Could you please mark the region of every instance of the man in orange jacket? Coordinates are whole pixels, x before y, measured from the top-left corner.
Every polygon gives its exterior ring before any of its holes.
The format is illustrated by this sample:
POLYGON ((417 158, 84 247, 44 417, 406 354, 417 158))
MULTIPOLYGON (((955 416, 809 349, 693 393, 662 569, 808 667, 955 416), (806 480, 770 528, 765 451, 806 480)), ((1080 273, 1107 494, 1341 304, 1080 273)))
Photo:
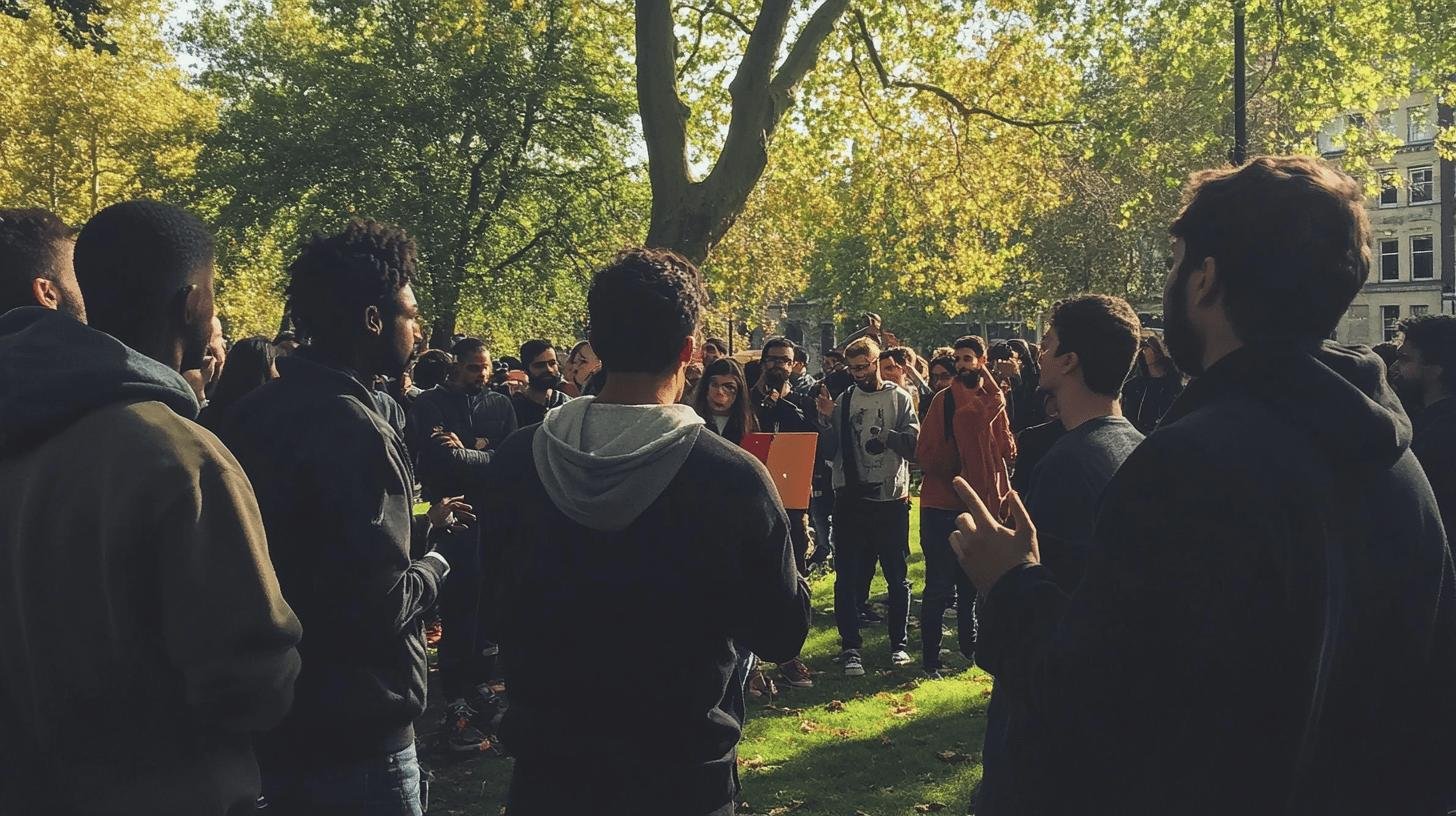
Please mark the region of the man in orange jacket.
POLYGON ((1016 452, 1005 396, 985 368, 986 346, 980 337, 967 335, 954 343, 956 374, 953 384, 935 395, 925 416, 917 446, 917 458, 924 475, 921 497, 921 545, 925 558, 926 584, 922 601, 922 660, 927 676, 940 676, 941 621, 945 611, 957 595, 958 638, 962 654, 973 664, 976 641, 975 589, 959 566, 948 542, 961 504, 951 484, 956 476, 964 477, 984 497, 1001 519, 1009 513, 1009 469, 1016 452))

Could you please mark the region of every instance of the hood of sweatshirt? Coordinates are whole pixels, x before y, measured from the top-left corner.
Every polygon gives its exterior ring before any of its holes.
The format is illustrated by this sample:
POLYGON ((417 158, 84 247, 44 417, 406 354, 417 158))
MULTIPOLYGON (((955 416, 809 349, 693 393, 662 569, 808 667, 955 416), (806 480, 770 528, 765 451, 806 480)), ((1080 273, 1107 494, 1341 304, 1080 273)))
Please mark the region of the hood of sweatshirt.
POLYGON ((196 419, 199 406, 193 390, 179 373, 131 349, 109 335, 89 327, 66 314, 39 307, 21 307, 0 315, 0 458, 12 456, 44 442, 90 412, 118 402, 159 401, 184 418, 196 419))
POLYGON ((1411 446, 1412 424, 1386 379, 1386 369, 1377 355, 1366 346, 1343 346, 1329 340, 1303 349, 1291 348, 1246 347, 1232 352, 1191 383, 1164 419, 1165 425, 1207 403, 1214 396, 1231 390, 1250 393, 1293 426, 1304 430, 1333 462, 1391 465, 1411 446))
POLYGON ((535 469, 554 504, 573 521, 591 529, 614 531, 625 529, 662 494, 688 458, 705 423, 690 405, 597 405, 591 396, 570 401, 548 413, 533 439, 535 469))

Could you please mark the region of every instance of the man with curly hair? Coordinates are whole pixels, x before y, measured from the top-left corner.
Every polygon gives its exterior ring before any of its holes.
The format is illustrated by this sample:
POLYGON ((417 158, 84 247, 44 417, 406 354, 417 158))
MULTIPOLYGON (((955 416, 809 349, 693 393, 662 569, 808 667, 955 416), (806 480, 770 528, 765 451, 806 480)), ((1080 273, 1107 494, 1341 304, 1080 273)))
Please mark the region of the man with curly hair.
POLYGON ((745 451, 704 427, 693 407, 677 404, 686 365, 692 361, 705 298, 696 268, 670 251, 640 249, 625 253, 596 275, 589 294, 590 340, 610 375, 599 395, 570 401, 503 442, 482 495, 501 563, 487 574, 500 577, 501 646, 512 700, 500 732, 516 757, 508 802, 511 816, 552 816, 589 813, 646 816, 730 816, 734 809, 742 689, 738 655, 748 651, 775 662, 797 656, 809 628, 809 594, 793 563, 785 511, 764 467, 745 451), (624 655, 660 655, 649 695, 643 693, 640 674, 618 670, 624 655), (561 655, 599 671, 562 671, 561 655))
POLYGON ((295 705, 282 726, 258 740, 265 794, 273 811, 285 814, 344 814, 418 816, 423 812, 412 722, 425 708, 427 665, 422 614, 434 604, 451 562, 473 557, 476 536, 451 534, 453 511, 468 521, 468 506, 446 500, 431 512, 430 552, 411 561, 413 471, 404 441, 380 410, 368 384, 377 376, 399 377, 421 336, 411 281, 416 271, 415 244, 401 229, 369 220, 353 220, 339 234, 313 236, 290 267, 289 304, 305 346, 278 361, 279 378, 247 395, 221 433, 254 482, 278 578, 306 631, 295 705))

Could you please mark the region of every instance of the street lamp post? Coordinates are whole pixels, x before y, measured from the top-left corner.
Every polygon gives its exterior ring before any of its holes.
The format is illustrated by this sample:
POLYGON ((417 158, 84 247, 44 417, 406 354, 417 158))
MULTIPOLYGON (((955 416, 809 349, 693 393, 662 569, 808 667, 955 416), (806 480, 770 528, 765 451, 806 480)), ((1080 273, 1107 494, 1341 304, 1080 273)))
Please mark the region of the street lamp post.
POLYGON ((1245 0, 1233 0, 1234 10, 1234 144, 1231 153, 1231 162, 1236 166, 1240 166, 1247 161, 1248 144, 1247 126, 1245 22, 1245 0))

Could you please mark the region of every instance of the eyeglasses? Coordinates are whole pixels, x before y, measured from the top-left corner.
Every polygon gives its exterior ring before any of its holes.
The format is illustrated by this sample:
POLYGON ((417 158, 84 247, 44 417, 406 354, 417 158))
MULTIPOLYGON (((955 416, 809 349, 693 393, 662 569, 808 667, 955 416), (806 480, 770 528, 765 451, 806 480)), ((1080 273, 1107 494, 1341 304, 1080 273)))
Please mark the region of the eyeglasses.
POLYGON ((737 394, 739 390, 738 384, 730 382, 727 383, 710 383, 708 387, 711 390, 719 390, 731 394, 737 394))
POLYGON ((788 366, 793 364, 793 357, 784 356, 770 355, 764 357, 763 361, 765 365, 774 366, 788 366))
POLYGON ((853 374, 859 374, 867 372, 877 367, 876 363, 870 362, 872 363, 854 364, 847 365, 848 370, 853 374))

